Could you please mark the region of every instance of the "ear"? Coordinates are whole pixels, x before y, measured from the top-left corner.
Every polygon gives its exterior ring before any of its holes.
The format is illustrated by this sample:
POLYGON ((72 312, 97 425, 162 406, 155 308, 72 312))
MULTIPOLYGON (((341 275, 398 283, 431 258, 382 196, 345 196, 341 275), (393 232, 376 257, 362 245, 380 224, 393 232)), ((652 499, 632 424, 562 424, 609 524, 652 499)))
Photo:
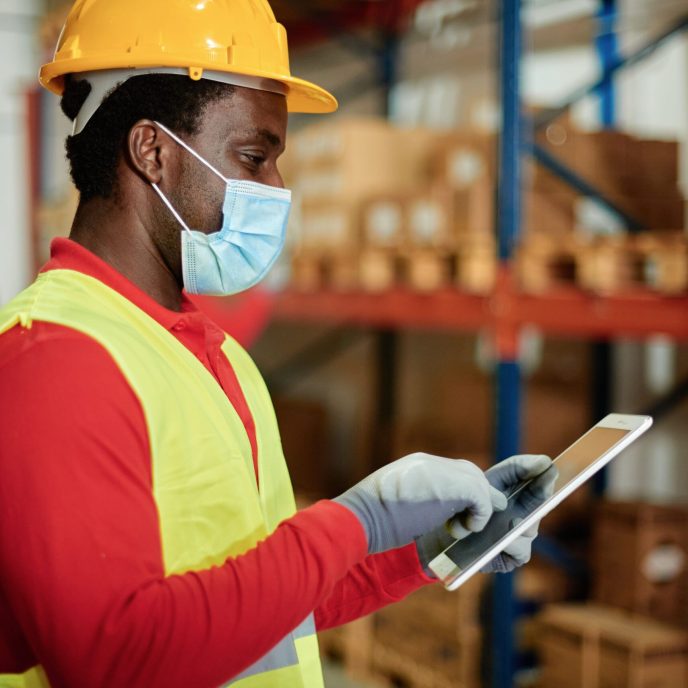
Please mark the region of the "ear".
POLYGON ((131 168, 150 184, 159 184, 164 176, 165 167, 169 170, 174 158, 175 153, 169 137, 164 135, 156 124, 151 120, 140 120, 130 129, 126 143, 126 152, 131 168))

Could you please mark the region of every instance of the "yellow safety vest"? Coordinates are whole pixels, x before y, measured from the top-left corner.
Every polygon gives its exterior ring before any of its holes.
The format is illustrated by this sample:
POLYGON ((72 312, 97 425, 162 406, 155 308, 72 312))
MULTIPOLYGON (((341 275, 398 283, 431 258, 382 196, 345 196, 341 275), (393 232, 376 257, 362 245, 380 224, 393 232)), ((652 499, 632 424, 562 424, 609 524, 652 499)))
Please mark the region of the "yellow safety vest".
MULTIPOLYGON (((106 348, 142 404, 148 431, 152 465, 152 489, 159 516, 165 575, 170 575, 222 565, 227 559, 244 553, 275 530, 278 524, 295 513, 294 497, 282 449, 272 403, 261 376, 247 353, 228 335, 221 349, 234 369, 256 425, 260 492, 257 486, 249 440, 241 419, 210 372, 172 334, 124 297, 94 278, 69 270, 55 270, 41 274, 35 282, 0 311, 0 335, 17 324, 30 328, 32 321, 51 322, 84 333, 106 348)), ((233 688, 323 688, 323 681, 312 615, 254 665, 227 684, 233 688)), ((49 688, 44 672, 38 666, 25 674, 0 676, 1 688, 49 688)))

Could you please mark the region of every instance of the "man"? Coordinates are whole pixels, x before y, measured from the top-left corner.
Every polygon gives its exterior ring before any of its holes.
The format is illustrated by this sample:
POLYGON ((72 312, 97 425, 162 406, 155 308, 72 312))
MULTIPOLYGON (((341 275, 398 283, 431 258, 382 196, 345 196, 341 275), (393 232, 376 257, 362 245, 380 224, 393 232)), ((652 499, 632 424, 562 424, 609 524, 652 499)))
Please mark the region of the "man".
MULTIPOLYGON (((278 687, 322 686, 315 631, 347 622, 400 598, 432 580, 423 566, 451 536, 482 529, 495 509, 504 509, 507 486, 549 467, 546 457, 514 457, 485 474, 468 462, 413 454, 378 471, 334 501, 322 501, 296 515, 269 394, 247 354, 189 302, 184 292, 228 295, 249 288, 265 274, 282 247, 290 199, 276 165, 285 144, 288 111, 328 112, 337 106, 331 95, 289 75, 286 35, 264 0, 78 0, 69 16, 53 62, 42 68, 41 83, 62 96, 62 109, 75 123, 66 147, 80 202, 69 240, 55 240, 51 259, 33 285, 0 311, 0 686, 69 688, 278 687)), ((505 571, 529 559, 532 531, 489 568, 505 571)), ((552 489, 548 481, 529 495, 539 501, 552 489)))

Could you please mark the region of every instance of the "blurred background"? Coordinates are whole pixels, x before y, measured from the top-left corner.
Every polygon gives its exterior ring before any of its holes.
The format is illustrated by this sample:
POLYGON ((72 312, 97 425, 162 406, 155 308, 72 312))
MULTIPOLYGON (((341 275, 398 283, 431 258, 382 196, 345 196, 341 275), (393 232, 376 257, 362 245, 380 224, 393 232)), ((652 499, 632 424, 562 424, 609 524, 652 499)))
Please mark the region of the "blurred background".
MULTIPOLYGON (((678 688, 688 685, 688 245, 686 233, 688 166, 688 1, 675 0, 273 0, 273 9, 289 31, 293 73, 322 85, 340 98, 340 112, 328 117, 293 115, 281 172, 295 196, 286 251, 264 285, 235 299, 200 299, 199 304, 252 351, 274 396, 288 462, 301 504, 337 494, 380 465, 414 451, 471 459, 483 467, 518 452, 557 454, 609 411, 653 414, 657 425, 602 476, 575 494, 543 522, 533 561, 515 576, 478 577, 453 595, 434 586, 361 622, 321 635, 331 686, 610 688, 678 688)), ((78 199, 69 179, 63 144, 70 129, 55 97, 37 88, 38 67, 50 58, 69 4, 59 0, 0 0, 0 297, 1 305, 28 284, 48 255, 50 239, 68 234, 78 199)))

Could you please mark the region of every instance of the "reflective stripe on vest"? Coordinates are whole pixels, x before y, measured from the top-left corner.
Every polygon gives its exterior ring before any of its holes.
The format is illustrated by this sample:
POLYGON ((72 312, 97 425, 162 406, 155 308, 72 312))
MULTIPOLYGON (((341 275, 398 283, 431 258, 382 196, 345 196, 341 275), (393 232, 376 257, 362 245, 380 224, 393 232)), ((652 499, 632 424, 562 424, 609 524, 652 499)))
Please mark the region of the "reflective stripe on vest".
POLYGON ((260 660, 247 669, 226 685, 233 686, 243 679, 258 674, 277 669, 298 665, 299 661, 296 642, 300 639, 312 636, 316 633, 314 618, 312 614, 289 635, 288 635, 260 660))
MULTIPOLYGON (((108 351, 142 405, 151 449, 153 492, 159 516, 165 575, 170 575, 222 565, 228 557, 239 556, 273 532, 280 522, 295 512, 294 498, 282 450, 274 411, 265 384, 248 354, 228 336, 221 349, 233 367, 255 423, 258 452, 259 491, 257 487, 250 444, 243 423, 214 377, 173 335, 128 300, 96 279, 73 271, 59 270, 42 273, 34 283, 0 311, 0 334, 17 324, 30 328, 32 321, 50 322, 77 330, 94 339, 108 351)), ((227 684, 235 688, 321 688, 323 684, 314 625, 311 617, 253 666, 227 684)), ((19 688, 48 688, 48 683, 39 669, 20 676, 0 677, 0 686, 19 688)))

